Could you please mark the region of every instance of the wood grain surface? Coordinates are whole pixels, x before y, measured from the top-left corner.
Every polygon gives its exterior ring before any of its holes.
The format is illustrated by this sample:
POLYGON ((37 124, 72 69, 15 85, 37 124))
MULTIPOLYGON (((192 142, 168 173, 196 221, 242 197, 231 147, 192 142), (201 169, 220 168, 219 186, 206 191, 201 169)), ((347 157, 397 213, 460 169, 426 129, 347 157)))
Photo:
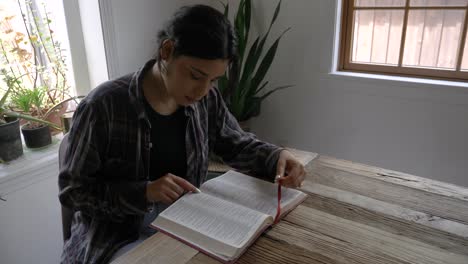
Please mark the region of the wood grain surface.
MULTIPOLYGON (((292 152, 306 162, 307 177, 302 190, 309 195, 306 201, 284 218, 280 223, 266 231, 247 251, 237 263, 306 263, 347 264, 362 263, 391 264, 395 263, 420 264, 468 264, 468 188, 453 185, 407 174, 329 157, 321 156, 310 162, 316 153, 297 152, 292 152)), ((163 234, 156 234, 129 252, 118 259, 113 263, 175 263, 210 264, 219 262, 163 234)))

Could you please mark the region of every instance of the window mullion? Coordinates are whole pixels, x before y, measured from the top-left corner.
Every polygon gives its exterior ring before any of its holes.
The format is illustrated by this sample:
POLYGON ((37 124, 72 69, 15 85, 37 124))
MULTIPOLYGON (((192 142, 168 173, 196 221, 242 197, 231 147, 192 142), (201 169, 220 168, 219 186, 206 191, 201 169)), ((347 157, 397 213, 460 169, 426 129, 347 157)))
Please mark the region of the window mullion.
POLYGON ((346 15, 345 20, 346 21, 343 27, 344 32, 345 34, 343 35, 345 48, 343 49, 343 53, 344 55, 342 61, 342 66, 343 68, 351 62, 352 51, 351 48, 353 47, 352 42, 353 22, 353 18, 354 0, 344 0, 346 3, 345 10, 344 14, 346 15))
POLYGON ((407 25, 409 13, 409 0, 406 0, 405 9, 404 19, 403 24, 401 40, 400 47, 400 51, 398 63, 398 67, 402 67, 402 64, 405 46, 406 35, 407 29, 407 25))
POLYGON ((361 17, 359 13, 359 17, 355 11, 354 9, 352 13, 353 19, 352 27, 351 30, 351 38, 352 42, 350 42, 350 45, 352 45, 352 51, 350 55, 350 60, 353 61, 355 60, 358 52, 358 45, 355 44, 358 43, 359 43, 360 32, 361 27, 359 25, 355 30, 354 25, 354 21, 357 21, 357 24, 360 25, 360 19, 361 17), (356 38, 354 39, 353 35, 354 36, 355 34, 356 38), (356 32, 353 31, 356 30, 356 32))
POLYGON ((457 60, 456 70, 457 72, 461 71, 461 66, 463 58, 464 53, 464 49, 467 36, 468 20, 468 4, 465 8, 464 26, 463 28, 459 50, 457 60))
POLYGON ((446 14, 446 10, 442 10, 443 14, 441 29, 440 35, 439 38, 439 44, 437 49, 436 62, 436 67, 439 67, 440 52, 442 44, 442 42, 445 26, 446 14))
POLYGON ((372 54, 373 55, 374 46, 375 30, 375 23, 376 23, 375 21, 376 17, 375 12, 376 12, 374 9, 373 14, 373 20, 371 39, 370 53, 369 62, 372 63, 373 58, 372 54))
POLYGON ((421 64, 421 57, 423 49, 422 50, 425 40, 426 30, 427 14, 427 10, 424 10, 424 19, 423 28, 422 32, 421 43, 419 51, 418 61, 416 66, 420 66, 421 64))
POLYGON ((390 45, 390 41, 391 33, 393 22, 393 11, 390 11, 390 18, 388 30, 387 37, 386 52, 385 59, 385 63, 388 63, 388 54, 390 45))

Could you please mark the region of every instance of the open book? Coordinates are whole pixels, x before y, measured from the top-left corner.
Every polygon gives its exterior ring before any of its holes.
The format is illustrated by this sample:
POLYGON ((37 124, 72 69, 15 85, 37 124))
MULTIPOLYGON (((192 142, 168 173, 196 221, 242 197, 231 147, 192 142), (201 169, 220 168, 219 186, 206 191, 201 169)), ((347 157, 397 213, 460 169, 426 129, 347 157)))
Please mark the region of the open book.
MULTIPOLYGON (((228 171, 227 173, 206 182, 201 186, 201 193, 189 193, 183 196, 159 215, 151 225, 157 229, 185 243, 194 248, 223 262, 234 262, 256 239, 265 229, 273 223, 277 210, 277 185, 234 171, 228 171)), ((282 187, 281 217, 293 209, 307 197, 302 191, 282 187)))

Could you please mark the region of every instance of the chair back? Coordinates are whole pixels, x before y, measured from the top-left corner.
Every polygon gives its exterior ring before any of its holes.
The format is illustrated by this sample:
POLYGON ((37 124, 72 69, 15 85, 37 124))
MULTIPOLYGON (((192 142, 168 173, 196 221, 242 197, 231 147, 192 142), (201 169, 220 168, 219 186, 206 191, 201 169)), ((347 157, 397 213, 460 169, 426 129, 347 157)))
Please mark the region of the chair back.
MULTIPOLYGON (((71 226, 73 215, 73 210, 64 206, 65 205, 61 205, 62 224, 63 238, 64 243, 71 235, 71 226)), ((59 156, 59 171, 62 168, 65 161, 64 160, 65 153, 67 149, 68 145, 68 134, 65 134, 60 144, 58 156, 59 156)))

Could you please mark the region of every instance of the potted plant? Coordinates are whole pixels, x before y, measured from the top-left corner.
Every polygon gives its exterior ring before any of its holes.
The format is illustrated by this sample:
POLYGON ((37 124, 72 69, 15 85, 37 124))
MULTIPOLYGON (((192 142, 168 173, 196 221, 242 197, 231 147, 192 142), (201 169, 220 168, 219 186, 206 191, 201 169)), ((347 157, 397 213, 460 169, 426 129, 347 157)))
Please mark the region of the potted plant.
POLYGON ((45 124, 56 128, 60 128, 54 124, 23 113, 16 112, 11 110, 11 106, 9 106, 11 100, 10 96, 16 85, 19 83, 17 79, 12 78, 5 74, 3 69, 0 73, 4 75, 4 82, 7 84, 5 93, 0 98, 0 163, 10 161, 15 159, 22 155, 23 153, 20 131, 20 119, 27 120, 32 122, 45 124))
MULTIPOLYGON (((22 155, 22 149, 19 125, 19 119, 27 121, 21 128, 25 140, 26 146, 31 148, 40 147, 50 144, 51 136, 49 130, 51 128, 62 131, 62 127, 49 121, 49 116, 58 110, 64 108, 69 102, 73 102, 77 105, 84 96, 77 96, 71 97, 59 102, 50 108, 42 115, 41 102, 44 96, 44 92, 39 89, 33 90, 23 89, 12 96, 9 96, 19 82, 6 76, 4 80, 7 84, 7 90, 4 95, 0 98, 0 138, 2 139, 0 142, 0 161, 10 161, 22 155), (12 97, 9 101, 9 105, 7 105, 7 97, 12 97)), ((0 71, 3 75, 5 71, 0 71)))
POLYGON ((0 41, 0 68, 10 95, 10 104, 7 115, 16 117, 24 120, 22 128, 27 147, 38 147, 50 143, 50 128, 60 132, 60 114, 66 111, 68 102, 77 98, 71 96, 67 78, 67 69, 64 56, 59 42, 55 40, 54 32, 51 28, 51 20, 44 4, 43 10, 37 10, 31 1, 18 1, 18 6, 22 17, 8 16, 4 17, 0 22, 2 30, 0 41), (38 133, 42 135, 38 144, 29 142, 28 139, 31 133, 34 134, 38 133), (24 27, 18 26, 18 24, 24 25, 24 27))
POLYGON ((41 121, 32 121, 30 120, 21 126, 21 131, 27 147, 32 148, 37 148, 46 146, 52 143, 52 139, 49 124, 42 122, 45 121, 43 108, 45 101, 45 88, 28 89, 23 88, 18 91, 16 91, 12 97, 11 102, 18 112, 24 115, 32 116, 41 121))
MULTIPOLYGON (((251 118, 259 115, 262 101, 275 92, 279 90, 288 88, 294 85, 286 85, 270 88, 268 87, 269 82, 264 80, 265 76, 268 72, 273 61, 281 38, 291 28, 287 28, 274 42, 264 54, 265 45, 272 27, 278 16, 281 5, 281 1, 278 2, 272 19, 266 34, 262 36, 258 35, 252 45, 248 48, 252 11, 251 0, 241 0, 237 12, 234 16, 234 25, 238 40, 238 51, 239 55, 232 63, 223 77, 218 82, 218 86, 229 109, 244 128, 243 124, 251 118)), ((226 3, 224 12, 227 17, 229 13, 229 4, 226 3)))
POLYGON ((41 107, 43 105, 44 97, 44 90, 38 88, 33 90, 22 88, 19 78, 11 78, 6 70, 2 69, 0 72, 4 77, 4 81, 7 85, 7 90, 2 99, 2 102, 0 106, 0 114, 3 120, 4 121, 17 119, 21 119, 27 121, 21 128, 27 147, 41 147, 51 143, 51 136, 49 130, 49 126, 59 130, 61 127, 46 120, 41 107), (9 98, 9 107, 6 103, 8 96, 9 98), (39 137, 38 140, 31 139, 39 137))
POLYGON ((6 110, 6 103, 9 95, 12 89, 8 89, 0 98, 0 163, 7 162, 15 159, 22 155, 23 153, 19 125, 19 119, 6 116, 5 114, 6 110))

